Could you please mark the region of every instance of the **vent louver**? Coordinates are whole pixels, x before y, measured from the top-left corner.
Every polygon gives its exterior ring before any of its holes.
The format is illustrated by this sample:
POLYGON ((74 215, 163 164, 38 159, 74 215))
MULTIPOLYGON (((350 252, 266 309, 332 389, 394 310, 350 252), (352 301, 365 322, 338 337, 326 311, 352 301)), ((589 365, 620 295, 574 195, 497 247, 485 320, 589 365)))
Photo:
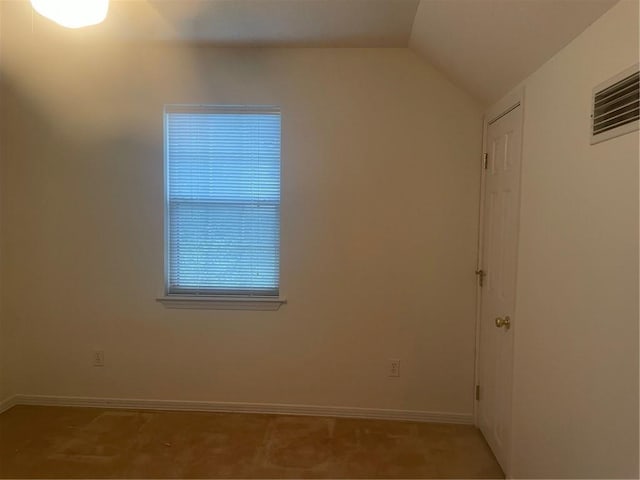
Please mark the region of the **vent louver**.
POLYGON ((595 88, 593 94, 592 123, 592 131, 591 144, 596 143, 622 135, 639 129, 640 123, 640 75, 637 65, 595 88))

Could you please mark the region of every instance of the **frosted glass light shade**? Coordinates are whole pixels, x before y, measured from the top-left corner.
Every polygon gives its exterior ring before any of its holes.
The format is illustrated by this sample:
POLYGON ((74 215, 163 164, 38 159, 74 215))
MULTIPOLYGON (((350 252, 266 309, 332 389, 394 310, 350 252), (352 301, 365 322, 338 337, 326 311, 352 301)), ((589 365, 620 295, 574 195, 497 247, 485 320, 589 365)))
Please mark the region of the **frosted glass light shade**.
POLYGON ((67 28, 78 28, 97 24, 103 21, 106 17, 109 6, 109 0, 31 0, 32 7, 41 15, 67 28))

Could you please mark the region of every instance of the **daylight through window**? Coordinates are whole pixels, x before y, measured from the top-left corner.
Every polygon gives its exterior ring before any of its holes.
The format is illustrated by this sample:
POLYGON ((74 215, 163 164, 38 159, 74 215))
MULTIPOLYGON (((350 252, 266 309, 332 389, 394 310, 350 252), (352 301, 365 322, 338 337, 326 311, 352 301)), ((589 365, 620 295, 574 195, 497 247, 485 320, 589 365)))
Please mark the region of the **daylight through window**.
POLYGON ((281 120, 279 108, 258 106, 167 106, 165 111, 166 171, 166 237, 167 242, 166 287, 168 294, 199 295, 278 296, 279 292, 280 169, 280 144, 281 120))

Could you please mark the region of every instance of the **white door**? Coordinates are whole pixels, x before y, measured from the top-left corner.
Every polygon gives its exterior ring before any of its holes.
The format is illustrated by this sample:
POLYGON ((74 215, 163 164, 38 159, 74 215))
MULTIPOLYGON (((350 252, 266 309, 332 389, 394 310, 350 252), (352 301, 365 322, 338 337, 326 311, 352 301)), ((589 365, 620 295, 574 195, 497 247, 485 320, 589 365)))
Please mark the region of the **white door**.
POLYGON ((482 277, 479 338, 478 371, 479 399, 477 405, 477 423, 506 474, 509 474, 513 356, 513 343, 514 331, 517 327, 517 320, 514 316, 520 192, 522 106, 517 106, 488 125, 486 136, 487 161, 485 171, 482 225, 481 262, 482 277))

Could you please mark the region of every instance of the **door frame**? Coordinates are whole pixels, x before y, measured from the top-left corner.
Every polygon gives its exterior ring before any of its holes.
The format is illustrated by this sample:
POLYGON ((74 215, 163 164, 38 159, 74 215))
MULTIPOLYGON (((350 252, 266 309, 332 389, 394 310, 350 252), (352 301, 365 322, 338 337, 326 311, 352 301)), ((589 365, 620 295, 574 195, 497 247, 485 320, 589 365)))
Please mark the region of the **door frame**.
MULTIPOLYGON (((480 269, 483 261, 484 216, 486 172, 484 168, 484 154, 487 150, 488 126, 517 107, 521 108, 521 134, 520 157, 521 161, 520 184, 520 199, 522 195, 521 187, 522 181, 524 133, 525 109, 525 87, 521 85, 486 110, 483 116, 483 126, 482 147, 480 167, 480 190, 478 224, 477 251, 476 270, 480 269)), ((480 333, 482 305, 482 291, 478 280, 476 286, 476 312, 475 335, 474 374, 473 419, 474 425, 478 426, 478 402, 475 395, 475 390, 479 382, 480 333)), ((513 333, 514 353, 515 349, 516 334, 514 329, 513 333)), ((510 458, 513 454, 513 449, 509 448, 510 458)), ((511 472, 505 472, 508 479, 511 472)), ((517 302, 517 284, 515 296, 517 302)), ((519 243, 519 226, 517 237, 519 243)), ((517 269, 516 271, 516 285, 517 283, 517 269)), ((507 463, 511 464, 511 458, 507 463)))

